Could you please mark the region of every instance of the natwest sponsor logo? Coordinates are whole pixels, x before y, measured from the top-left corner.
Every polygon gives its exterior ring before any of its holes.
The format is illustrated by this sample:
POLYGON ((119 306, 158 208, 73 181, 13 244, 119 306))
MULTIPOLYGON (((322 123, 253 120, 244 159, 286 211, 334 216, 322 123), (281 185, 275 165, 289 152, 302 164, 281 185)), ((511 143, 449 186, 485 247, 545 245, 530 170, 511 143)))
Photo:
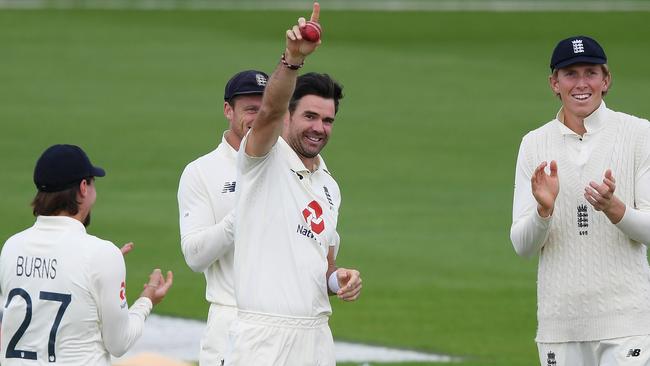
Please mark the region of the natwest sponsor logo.
POLYGON ((308 205, 302 212, 304 218, 306 222, 314 233, 319 234, 323 232, 325 228, 325 223, 322 217, 323 210, 317 201, 313 200, 308 205))

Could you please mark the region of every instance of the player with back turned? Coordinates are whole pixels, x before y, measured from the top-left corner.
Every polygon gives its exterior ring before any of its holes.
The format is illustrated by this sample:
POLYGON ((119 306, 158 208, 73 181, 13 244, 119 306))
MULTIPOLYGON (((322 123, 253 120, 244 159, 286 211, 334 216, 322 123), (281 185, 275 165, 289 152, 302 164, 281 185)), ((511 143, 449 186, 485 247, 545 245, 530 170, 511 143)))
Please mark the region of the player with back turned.
POLYGON ((26 365, 107 366, 111 364, 111 356, 121 356, 132 346, 141 334, 145 320, 154 305, 162 300, 172 284, 172 273, 168 272, 166 280, 159 269, 153 271, 140 296, 130 308, 127 304, 123 253, 112 243, 87 234, 86 229, 90 222, 90 213, 96 198, 95 178, 105 176, 104 170, 92 165, 83 150, 73 145, 55 145, 45 150, 37 162, 34 173, 34 182, 38 190, 32 204, 36 221, 33 226, 9 238, 3 247, 0 256, 0 289, 5 299, 1 333, 0 362, 3 366, 26 365))
MULTIPOLYGON (((357 300, 361 289, 361 279, 358 271, 335 267, 335 246, 339 239, 336 230, 340 200, 339 188, 319 154, 328 142, 342 95, 340 86, 326 74, 309 73, 298 77, 298 69, 321 42, 308 42, 302 38, 300 29, 306 25, 306 19, 300 18, 297 25, 286 31, 286 50, 267 84, 260 109, 251 129, 241 144, 237 161, 239 194, 236 205, 235 226, 235 293, 239 312, 231 333, 232 349, 226 356, 226 365, 247 366, 335 365, 333 339, 328 324, 331 309, 327 289, 345 301, 357 300)), ((315 2, 311 21, 319 22, 319 5, 315 2)))
POLYGON ((526 135, 522 140, 517 158, 511 239, 517 254, 524 256, 539 255, 537 290, 538 294, 538 328, 536 337, 541 365, 571 366, 650 365, 650 270, 646 254, 650 236, 650 123, 646 120, 609 109, 603 100, 611 85, 611 75, 604 50, 594 39, 583 36, 576 36, 559 41, 551 57, 550 86, 563 105, 554 119, 526 135))

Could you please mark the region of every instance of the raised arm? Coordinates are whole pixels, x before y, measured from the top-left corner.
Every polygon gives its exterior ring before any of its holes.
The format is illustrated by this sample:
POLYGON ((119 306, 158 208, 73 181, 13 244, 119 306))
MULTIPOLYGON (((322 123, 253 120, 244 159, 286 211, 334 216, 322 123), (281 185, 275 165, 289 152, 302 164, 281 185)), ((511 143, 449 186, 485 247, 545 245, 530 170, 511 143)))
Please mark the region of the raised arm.
MULTIPOLYGON (((277 65, 266 86, 261 107, 250 131, 245 148, 246 154, 250 156, 264 156, 269 152, 282 132, 283 126, 283 119, 288 109, 289 102, 294 91, 299 69, 308 55, 312 53, 321 43, 321 41, 311 42, 303 39, 299 29, 306 25, 306 18, 298 18, 298 24, 286 31, 286 47, 281 62, 277 65)), ((319 4, 315 2, 310 20, 318 23, 320 10, 319 4)))
POLYGON ((555 201, 559 192, 558 166, 555 161, 541 163, 531 172, 524 164, 525 147, 523 141, 517 160, 515 179, 515 187, 513 203, 513 222, 511 228, 510 237, 514 248, 517 254, 524 257, 532 257, 539 252, 547 238, 550 228, 555 201), (550 174, 544 172, 548 164, 550 174))

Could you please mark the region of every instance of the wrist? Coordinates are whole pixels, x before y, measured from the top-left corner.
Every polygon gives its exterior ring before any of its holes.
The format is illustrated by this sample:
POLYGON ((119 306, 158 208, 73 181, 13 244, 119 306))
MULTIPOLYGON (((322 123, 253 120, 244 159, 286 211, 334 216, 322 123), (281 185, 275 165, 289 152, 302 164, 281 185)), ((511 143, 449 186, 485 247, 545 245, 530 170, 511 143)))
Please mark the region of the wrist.
POLYGON ((613 224, 618 224, 622 219, 625 213, 626 209, 626 205, 621 201, 614 196, 612 204, 604 213, 613 224))
POLYGON ((281 61, 281 63, 288 68, 293 70, 297 70, 303 67, 304 63, 304 57, 292 55, 288 50, 284 50, 286 51, 282 54, 281 61))
POLYGON ((541 205, 538 204, 537 208, 537 212, 539 216, 543 218, 547 218, 551 216, 553 212, 553 207, 549 208, 546 208, 541 205))

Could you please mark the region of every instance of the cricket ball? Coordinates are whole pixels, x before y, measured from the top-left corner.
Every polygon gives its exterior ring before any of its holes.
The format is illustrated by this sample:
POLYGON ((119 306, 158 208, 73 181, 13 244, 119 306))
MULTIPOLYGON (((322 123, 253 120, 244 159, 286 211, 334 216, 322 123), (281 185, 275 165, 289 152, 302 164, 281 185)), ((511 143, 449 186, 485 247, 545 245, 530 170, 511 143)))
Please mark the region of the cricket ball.
POLYGON ((322 32, 320 24, 316 22, 311 21, 307 21, 304 27, 303 26, 300 30, 302 38, 310 42, 318 42, 321 36, 321 32, 322 32))

